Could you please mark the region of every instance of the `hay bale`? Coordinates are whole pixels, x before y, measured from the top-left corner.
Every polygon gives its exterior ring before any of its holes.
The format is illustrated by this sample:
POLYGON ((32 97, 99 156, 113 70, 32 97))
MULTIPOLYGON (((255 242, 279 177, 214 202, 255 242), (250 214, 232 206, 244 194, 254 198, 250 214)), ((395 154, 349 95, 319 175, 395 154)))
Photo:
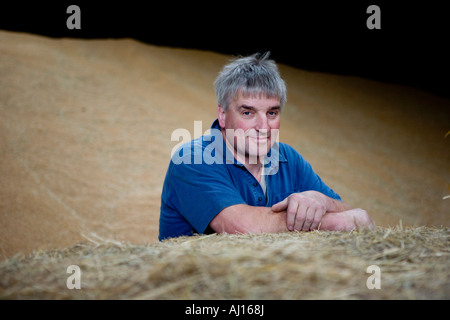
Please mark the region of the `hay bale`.
POLYGON ((387 228, 377 227, 374 231, 342 232, 295 232, 279 234, 241 235, 214 235, 177 238, 154 244, 134 244, 102 239, 94 235, 86 236, 87 241, 63 250, 37 251, 27 256, 15 256, 0 263, 0 299, 7 299, 446 299, 450 298, 450 272, 447 267, 450 261, 449 229, 424 227, 414 228, 387 228), (69 276, 67 269, 68 265, 78 265, 81 271, 81 289, 67 289, 66 282, 69 276), (366 283, 371 274, 366 272, 369 265, 378 265, 381 272, 381 289, 368 289, 366 283))

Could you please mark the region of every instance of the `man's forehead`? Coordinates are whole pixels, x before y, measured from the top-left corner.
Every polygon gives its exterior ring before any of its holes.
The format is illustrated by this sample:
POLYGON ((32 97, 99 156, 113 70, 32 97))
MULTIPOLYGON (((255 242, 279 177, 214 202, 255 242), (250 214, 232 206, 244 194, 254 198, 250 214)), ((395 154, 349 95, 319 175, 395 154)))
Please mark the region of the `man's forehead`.
POLYGON ((269 97, 263 93, 257 94, 250 94, 246 95, 239 92, 237 96, 233 99, 232 104, 233 106, 238 107, 244 106, 257 108, 260 107, 271 108, 280 107, 280 97, 269 97))

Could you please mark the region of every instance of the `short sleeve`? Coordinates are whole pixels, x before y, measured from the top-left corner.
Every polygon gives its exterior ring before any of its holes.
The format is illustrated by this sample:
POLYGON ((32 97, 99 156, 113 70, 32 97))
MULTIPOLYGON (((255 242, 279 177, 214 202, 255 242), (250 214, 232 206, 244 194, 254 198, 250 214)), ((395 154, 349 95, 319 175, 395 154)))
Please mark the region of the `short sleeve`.
POLYGON ((206 229, 213 218, 225 208, 237 204, 241 204, 245 203, 238 189, 234 186, 225 164, 197 164, 191 163, 187 164, 182 162, 178 164, 171 163, 166 178, 167 190, 164 194, 162 200, 170 205, 176 212, 180 213, 193 228, 199 233, 203 233, 206 229))

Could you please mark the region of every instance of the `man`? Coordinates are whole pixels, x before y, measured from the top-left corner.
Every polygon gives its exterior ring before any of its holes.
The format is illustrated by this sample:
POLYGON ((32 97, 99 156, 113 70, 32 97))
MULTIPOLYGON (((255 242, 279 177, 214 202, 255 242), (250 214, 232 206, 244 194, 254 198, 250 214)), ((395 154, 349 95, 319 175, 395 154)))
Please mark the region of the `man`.
POLYGON ((348 231, 358 228, 374 228, 373 223, 365 210, 352 208, 347 204, 315 174, 310 164, 291 147, 277 141, 280 124, 280 114, 286 101, 286 86, 280 76, 275 62, 269 59, 267 53, 262 55, 257 54, 232 61, 224 67, 215 82, 218 118, 212 124, 211 133, 185 144, 174 153, 166 175, 161 198, 160 229, 159 239, 206 233, 250 233, 322 230, 337 230, 348 231))

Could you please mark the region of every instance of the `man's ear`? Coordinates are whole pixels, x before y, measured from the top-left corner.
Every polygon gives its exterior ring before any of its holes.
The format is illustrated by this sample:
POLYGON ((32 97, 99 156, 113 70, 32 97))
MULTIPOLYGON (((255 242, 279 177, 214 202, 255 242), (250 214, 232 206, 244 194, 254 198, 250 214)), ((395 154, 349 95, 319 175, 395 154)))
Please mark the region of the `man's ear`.
POLYGON ((226 113, 221 105, 218 105, 217 108, 218 117, 219 125, 221 128, 225 128, 226 113))

